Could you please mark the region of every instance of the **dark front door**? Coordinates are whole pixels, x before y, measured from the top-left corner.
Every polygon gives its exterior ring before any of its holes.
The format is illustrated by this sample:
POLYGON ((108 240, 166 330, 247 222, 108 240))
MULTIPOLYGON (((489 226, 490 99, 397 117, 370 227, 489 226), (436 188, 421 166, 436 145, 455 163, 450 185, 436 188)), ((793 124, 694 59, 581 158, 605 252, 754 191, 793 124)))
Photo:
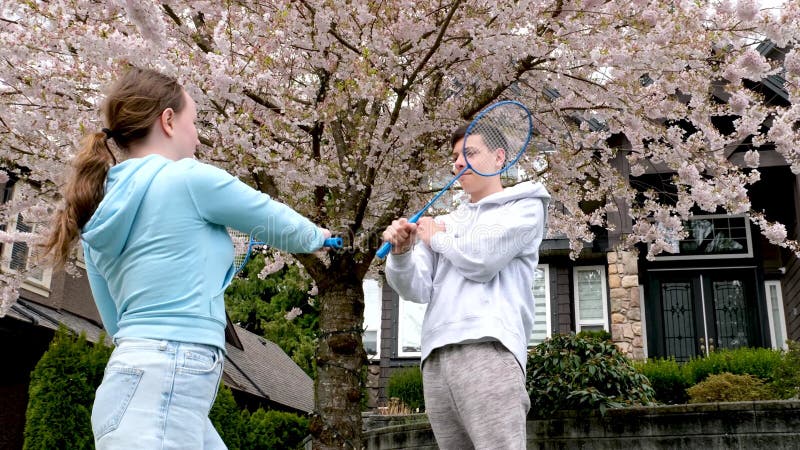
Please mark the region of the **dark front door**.
POLYGON ((662 272, 651 272, 651 288, 647 307, 651 309, 648 315, 652 320, 648 323, 649 337, 655 340, 650 346, 653 356, 674 356, 676 360, 683 361, 719 349, 760 346, 759 317, 755 271, 751 269, 719 269, 715 270, 689 270, 662 272))

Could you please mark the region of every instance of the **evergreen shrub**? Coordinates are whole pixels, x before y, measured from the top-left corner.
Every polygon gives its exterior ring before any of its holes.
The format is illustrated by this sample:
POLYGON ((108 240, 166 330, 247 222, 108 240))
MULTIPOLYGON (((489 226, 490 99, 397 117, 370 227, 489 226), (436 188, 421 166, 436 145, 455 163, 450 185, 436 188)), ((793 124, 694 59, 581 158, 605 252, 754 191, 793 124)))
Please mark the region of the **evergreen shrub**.
POLYGON ((727 373, 713 374, 703 381, 687 389, 690 403, 723 402, 769 400, 777 398, 774 393, 760 378, 748 374, 740 375, 727 373))
POLYGON ((800 342, 787 340, 788 348, 783 355, 782 363, 776 367, 773 376, 772 388, 778 397, 784 399, 795 399, 800 398, 800 342))
POLYGON ((240 449, 242 445, 241 440, 241 435, 243 431, 242 411, 237 404, 231 390, 223 384, 221 384, 215 401, 209 413, 209 418, 225 444, 230 449, 240 449))
POLYGON ((783 356, 781 351, 763 348, 739 348, 727 350, 720 350, 711 352, 705 357, 692 359, 686 363, 686 371, 693 385, 704 380, 709 376, 715 374, 729 373, 742 375, 749 374, 767 381, 772 381, 775 370, 781 365, 783 356))
MULTIPOLYGON (((309 421, 306 417, 291 413, 272 410, 266 411, 260 408, 252 413, 246 410, 241 411, 240 441, 242 450, 272 449, 276 450, 285 449, 296 449, 309 433, 309 421)), ((229 445, 230 450, 235 449, 229 445)))
MULTIPOLYGON (((105 365, 111 353, 112 349, 101 344, 93 345, 86 341, 85 333, 77 336, 63 326, 57 330, 49 347, 31 373, 23 449, 28 450, 73 449, 94 449, 94 444, 91 423, 91 411, 96 389, 102 381, 105 365)), ((105 339, 101 335, 100 343, 105 339)))
POLYGON ((634 365, 640 373, 646 376, 655 392, 655 398, 659 403, 668 404, 683 404, 687 402, 689 397, 686 391, 692 384, 692 378, 685 369, 685 365, 679 363, 673 358, 665 359, 652 359, 646 362, 636 362, 634 365))
POLYGON ((598 336, 555 335, 535 347, 529 352, 526 384, 531 400, 531 410, 533 414, 544 417, 557 410, 591 410, 598 409, 602 412, 607 408, 654 404, 654 392, 647 378, 636 370, 629 359, 623 355, 611 341, 598 336))

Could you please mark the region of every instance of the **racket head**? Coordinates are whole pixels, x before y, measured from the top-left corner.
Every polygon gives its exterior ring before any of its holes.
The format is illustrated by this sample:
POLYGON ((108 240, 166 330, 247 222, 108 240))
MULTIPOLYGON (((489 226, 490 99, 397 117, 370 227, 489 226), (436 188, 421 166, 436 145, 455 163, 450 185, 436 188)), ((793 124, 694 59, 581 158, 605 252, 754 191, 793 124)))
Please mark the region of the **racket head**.
POLYGON ((227 228, 228 233, 231 239, 233 246, 233 265, 235 272, 233 273, 237 274, 245 267, 251 256, 254 246, 263 245, 263 242, 259 242, 256 238, 256 230, 249 234, 248 234, 235 229, 227 228))
POLYGON ((462 152, 466 167, 474 173, 486 177, 503 174, 518 162, 525 152, 530 141, 534 130, 532 116, 529 110, 522 104, 516 101, 507 100, 492 104, 480 112, 469 125, 464 135, 462 152), (504 158, 497 163, 497 151, 502 149, 504 158))

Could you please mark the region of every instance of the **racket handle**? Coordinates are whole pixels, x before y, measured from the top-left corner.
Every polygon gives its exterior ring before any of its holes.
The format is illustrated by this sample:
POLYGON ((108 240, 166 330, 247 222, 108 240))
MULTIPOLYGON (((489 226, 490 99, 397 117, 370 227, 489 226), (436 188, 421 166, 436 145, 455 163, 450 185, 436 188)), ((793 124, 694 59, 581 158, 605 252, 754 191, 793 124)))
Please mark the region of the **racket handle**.
POLYGON ((331 238, 326 238, 323 244, 324 247, 328 247, 336 249, 341 249, 343 245, 343 241, 341 237, 329 237, 331 238))
MULTIPOLYGON (((427 205, 422 209, 413 215, 408 221, 410 223, 416 223, 422 216, 426 212, 428 208, 435 200, 439 198, 444 191, 443 190, 427 205)), ((388 242, 384 242, 381 246, 376 253, 376 257, 383 259, 388 255, 392 248, 392 244, 388 242)), ((459 177, 467 169, 465 168, 454 180, 459 177)), ((452 184, 452 180, 450 184, 452 184)))
POLYGON ((384 242, 381 246, 376 253, 377 257, 382 259, 386 257, 390 251, 391 251, 392 247, 391 243, 387 242, 384 242))

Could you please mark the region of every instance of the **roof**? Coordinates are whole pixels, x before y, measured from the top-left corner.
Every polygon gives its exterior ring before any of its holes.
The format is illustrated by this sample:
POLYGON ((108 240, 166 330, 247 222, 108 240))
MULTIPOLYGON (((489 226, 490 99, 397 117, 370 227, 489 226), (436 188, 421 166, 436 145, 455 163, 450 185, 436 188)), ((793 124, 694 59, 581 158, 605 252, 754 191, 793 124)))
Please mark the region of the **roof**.
MULTIPOLYGON (((226 342, 227 354, 223 377, 226 385, 232 389, 242 391, 301 412, 310 413, 314 405, 314 382, 283 350, 274 343, 265 339, 238 326, 232 325, 238 340, 226 342), (241 343, 241 349, 235 345, 241 343)), ((11 307, 4 316, 57 331, 60 323, 76 333, 85 332, 88 341, 97 343, 104 330, 99 324, 65 310, 59 310, 20 298, 11 307)), ((106 345, 112 345, 111 339, 106 335, 106 345)))
MULTIPOLYGON (((64 325, 69 329, 77 333, 85 332, 87 341, 96 343, 104 332, 103 328, 94 322, 64 310, 58 310, 20 298, 10 307, 5 316, 9 317, 53 330, 57 330, 60 324, 64 325)), ((106 335, 106 345, 112 345, 111 338, 106 335)))
POLYGON ((227 359, 225 368, 224 381, 230 388, 267 398, 272 402, 278 403, 306 413, 312 412, 314 407, 314 382, 278 345, 244 329, 237 325, 233 325, 243 347, 243 351, 227 342, 227 359))

